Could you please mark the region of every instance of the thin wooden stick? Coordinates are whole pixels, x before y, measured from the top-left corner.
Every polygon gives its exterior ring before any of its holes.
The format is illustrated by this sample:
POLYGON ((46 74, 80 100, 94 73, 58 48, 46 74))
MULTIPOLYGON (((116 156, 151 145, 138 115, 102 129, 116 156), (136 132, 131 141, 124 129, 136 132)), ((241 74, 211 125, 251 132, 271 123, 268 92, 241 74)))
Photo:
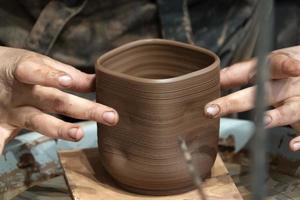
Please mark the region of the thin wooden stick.
POLYGON ((191 175, 193 179, 193 181, 196 187, 200 197, 201 197, 201 200, 206 200, 206 197, 201 185, 203 182, 201 176, 199 176, 199 175, 195 169, 195 168, 192 162, 192 157, 188 149, 186 142, 180 137, 178 138, 180 145, 180 147, 183 153, 185 160, 186 161, 189 172, 191 175))

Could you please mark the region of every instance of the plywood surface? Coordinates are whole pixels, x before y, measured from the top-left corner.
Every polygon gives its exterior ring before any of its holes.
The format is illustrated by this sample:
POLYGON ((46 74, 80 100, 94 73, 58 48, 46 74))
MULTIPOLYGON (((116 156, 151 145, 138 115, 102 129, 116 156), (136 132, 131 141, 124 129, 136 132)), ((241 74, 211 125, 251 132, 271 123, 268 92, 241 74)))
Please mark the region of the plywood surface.
MULTIPOLYGON (((98 155, 97 149, 82 149, 84 150, 79 150, 59 152, 60 160, 65 173, 65 177, 67 181, 74 200, 116 200, 141 200, 145 199, 150 200, 197 200, 201 199, 196 190, 177 195, 165 196, 147 196, 130 193, 118 187, 102 168, 98 155)), ((237 188, 228 173, 221 158, 218 156, 212 171, 212 177, 206 180, 203 184, 203 189, 207 200, 217 200, 221 199, 232 200, 240 200, 242 198, 237 188)))

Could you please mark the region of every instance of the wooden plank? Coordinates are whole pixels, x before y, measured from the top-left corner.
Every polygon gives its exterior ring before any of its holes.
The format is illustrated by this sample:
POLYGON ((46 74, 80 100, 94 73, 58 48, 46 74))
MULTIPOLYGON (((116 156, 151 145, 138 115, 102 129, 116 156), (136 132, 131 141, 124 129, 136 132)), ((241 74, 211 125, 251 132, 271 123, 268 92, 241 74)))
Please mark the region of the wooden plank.
POLYGON ((25 191, 16 197, 11 200, 72 200, 71 195, 63 177, 64 176, 59 176, 57 177, 56 177, 41 183, 25 191))
MULTIPOLYGON (((196 190, 195 190, 181 194, 168 196, 148 196, 136 194, 125 191, 117 186, 106 173, 103 169, 100 162, 97 149, 82 149, 84 150, 79 150, 59 152, 60 161, 65 172, 65 177, 67 181, 74 200, 89 200, 93 199, 102 200, 141 200, 145 199, 150 200, 199 200, 200 198, 196 190)), ((208 200, 217 200, 221 199, 232 200, 238 200, 242 199, 241 195, 232 180, 221 158, 218 156, 212 171, 212 177, 206 180, 203 184, 203 190, 208 200)))

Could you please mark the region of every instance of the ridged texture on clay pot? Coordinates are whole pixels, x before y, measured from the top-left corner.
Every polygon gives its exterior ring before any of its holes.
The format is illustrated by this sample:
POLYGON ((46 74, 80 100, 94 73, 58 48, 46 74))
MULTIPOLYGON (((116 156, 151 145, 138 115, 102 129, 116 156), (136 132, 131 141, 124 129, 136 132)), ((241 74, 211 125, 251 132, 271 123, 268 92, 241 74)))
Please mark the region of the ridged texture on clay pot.
POLYGON ((127 44, 107 53, 99 58, 96 64, 97 92, 97 102, 113 107, 119 112, 120 122, 114 128, 98 124, 98 140, 100 156, 103 165, 110 175, 122 186, 133 192, 155 195, 161 195, 178 193, 190 190, 194 187, 178 141, 179 136, 185 140, 192 155, 194 165, 203 178, 209 176, 216 157, 219 126, 219 119, 207 119, 203 113, 205 104, 219 96, 219 60, 217 56, 209 51, 198 47, 172 41, 155 39, 142 40, 127 44))

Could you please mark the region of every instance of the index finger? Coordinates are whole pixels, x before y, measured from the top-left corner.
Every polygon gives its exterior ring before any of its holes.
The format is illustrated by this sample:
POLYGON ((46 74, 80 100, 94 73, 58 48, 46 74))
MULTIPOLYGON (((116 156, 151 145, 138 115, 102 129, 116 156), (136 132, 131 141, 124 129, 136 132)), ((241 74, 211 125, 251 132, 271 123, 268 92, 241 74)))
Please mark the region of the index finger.
POLYGON ((226 89, 236 87, 247 84, 253 80, 256 70, 256 59, 252 59, 252 60, 242 62, 234 64, 221 70, 220 75, 220 84, 222 89, 226 89))
MULTIPOLYGON (((220 75, 220 80, 221 88, 226 89, 246 85, 254 80, 256 71, 256 64, 257 62, 255 58, 251 60, 234 64, 221 70, 220 75)), ((284 79, 284 78, 300 76, 300 60, 294 58, 286 52, 278 50, 270 54, 268 58, 270 70, 270 78, 273 79, 284 79)))
POLYGON ((88 74, 81 71, 72 66, 55 60, 49 57, 44 56, 43 61, 48 65, 54 68, 54 69, 61 70, 67 73, 73 78, 74 82, 72 86, 72 88, 74 91, 83 92, 90 92, 95 90, 95 74, 88 74))
POLYGON ((23 83, 53 87, 61 89, 69 89, 78 92, 89 92, 94 90, 94 83, 95 75, 86 74, 78 70, 73 67, 54 60, 48 57, 38 54, 30 53, 22 57, 19 61, 14 71, 14 75, 16 79, 23 83))

